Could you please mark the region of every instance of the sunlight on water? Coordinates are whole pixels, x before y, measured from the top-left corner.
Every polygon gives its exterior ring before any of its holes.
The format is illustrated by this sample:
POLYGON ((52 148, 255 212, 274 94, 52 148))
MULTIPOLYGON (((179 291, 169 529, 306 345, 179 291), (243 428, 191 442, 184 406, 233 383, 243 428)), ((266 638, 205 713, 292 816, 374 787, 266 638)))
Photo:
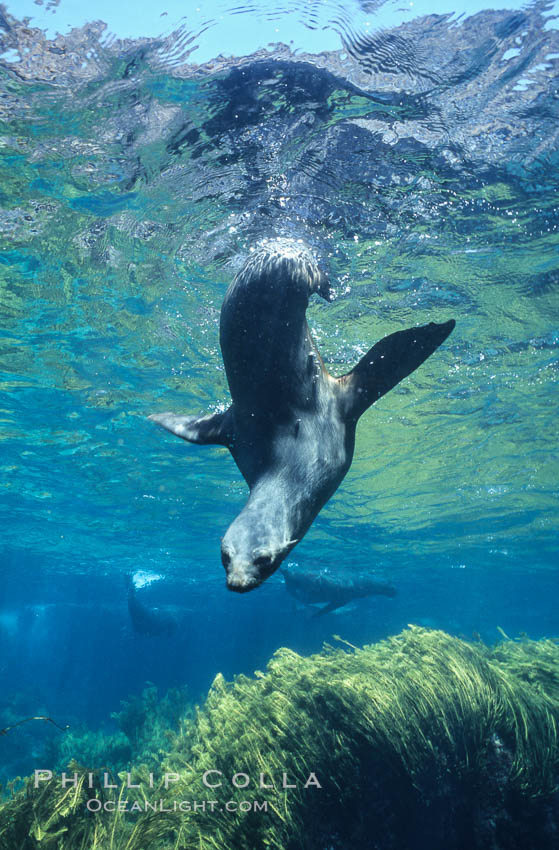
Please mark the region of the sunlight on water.
MULTIPOLYGON (((133 15, 127 4, 117 4, 104 0, 97 0, 94 10, 71 0, 59 0, 45 4, 32 0, 18 0, 17 4, 7 4, 9 11, 21 18, 26 16, 51 39, 73 28, 82 27, 94 20, 106 23, 104 39, 135 39, 151 36, 174 36, 179 47, 181 40, 186 44, 191 60, 197 63, 206 62, 220 55, 231 56, 247 55, 267 46, 282 43, 290 46, 291 50, 308 53, 340 49, 347 42, 386 28, 396 28, 413 20, 435 14, 456 20, 490 9, 522 9, 526 5, 518 0, 495 3, 473 0, 460 6, 457 2, 439 3, 436 9, 424 0, 360 2, 356 0, 323 0, 312 2, 301 0, 271 4, 262 0, 240 3, 235 0, 213 0, 185 5, 177 0, 171 0, 162 7, 142 3, 135 5, 133 15)), ((548 26, 554 26, 557 4, 548 3, 548 26)), ((17 62, 17 51, 10 57, 17 62)))

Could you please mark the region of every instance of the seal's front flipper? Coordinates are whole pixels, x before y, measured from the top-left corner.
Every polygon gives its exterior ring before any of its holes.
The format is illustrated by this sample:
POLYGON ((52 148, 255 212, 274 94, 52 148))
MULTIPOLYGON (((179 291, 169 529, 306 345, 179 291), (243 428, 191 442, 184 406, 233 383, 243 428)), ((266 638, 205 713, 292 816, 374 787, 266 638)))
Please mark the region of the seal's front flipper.
POLYGON ((358 419, 367 408, 417 368, 443 343, 455 326, 455 321, 451 320, 442 324, 431 324, 393 333, 376 344, 361 360, 351 372, 339 379, 343 389, 343 398, 346 416, 350 419, 358 419))
POLYGON ((152 414, 148 418, 157 423, 172 433, 190 442, 200 444, 215 444, 230 447, 233 437, 231 407, 226 412, 203 417, 178 415, 168 412, 160 414, 152 414))

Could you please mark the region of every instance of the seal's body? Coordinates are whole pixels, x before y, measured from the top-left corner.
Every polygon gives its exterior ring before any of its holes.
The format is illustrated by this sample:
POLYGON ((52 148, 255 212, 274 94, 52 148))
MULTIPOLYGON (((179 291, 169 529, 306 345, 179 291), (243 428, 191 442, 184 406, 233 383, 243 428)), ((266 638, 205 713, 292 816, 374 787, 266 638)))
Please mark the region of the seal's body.
POLYGON ((310 526, 317 514, 335 491, 352 463, 357 419, 376 400, 416 368, 444 341, 454 326, 454 320, 441 325, 432 324, 392 334, 373 347, 352 372, 338 379, 329 375, 309 333, 305 315, 311 293, 316 292, 329 301, 332 295, 327 279, 303 244, 290 240, 266 242, 254 251, 227 291, 221 310, 220 343, 233 404, 226 412, 200 418, 164 413, 149 417, 185 440, 206 444, 217 443, 229 448, 251 491, 248 502, 222 539, 222 558, 229 588, 241 592, 253 589, 273 573, 310 526))

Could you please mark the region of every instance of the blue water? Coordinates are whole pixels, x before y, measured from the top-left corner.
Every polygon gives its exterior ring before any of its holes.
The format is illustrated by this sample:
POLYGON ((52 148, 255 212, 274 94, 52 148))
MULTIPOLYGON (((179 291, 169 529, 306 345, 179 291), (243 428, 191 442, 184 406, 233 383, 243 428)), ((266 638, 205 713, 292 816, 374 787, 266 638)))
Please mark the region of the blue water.
MULTIPOLYGON (((151 680, 162 690, 184 684, 201 701, 218 671, 229 677, 263 668, 278 646, 314 653, 336 633, 355 645, 377 641, 413 622, 493 643, 501 634, 558 635, 558 512, 557 381, 559 337, 558 82, 559 36, 547 4, 453 16, 447 8, 382 19, 393 7, 328 6, 327 44, 305 43, 310 21, 296 3, 281 19, 297 33, 291 49, 277 44, 253 56, 230 43, 227 58, 212 60, 204 34, 187 21, 161 38, 151 29, 140 41, 122 41, 90 25, 61 36, 24 26, 14 5, 5 14, 0 71, 0 166, 1 444, 0 725, 30 714, 48 714, 64 723, 102 725, 125 698, 151 680), (279 235, 303 238, 328 266, 338 296, 332 305, 313 301, 307 317, 327 366, 336 376, 348 371, 377 339, 408 326, 456 318, 457 328, 441 350, 362 418, 352 471, 290 558, 293 569, 323 568, 338 576, 366 572, 391 581, 398 595, 365 598, 324 617, 289 596, 279 573, 248 596, 227 593, 219 553, 219 540, 246 500, 246 487, 224 449, 189 446, 156 429, 146 416, 165 410, 199 413, 228 405, 228 391, 218 344, 219 307, 227 286, 258 238, 279 235), (125 577, 140 569, 162 577, 141 591, 145 604, 172 614, 179 626, 172 636, 138 636, 129 618, 125 577)), ((35 757, 24 734, 11 752, 7 773, 33 770, 35 757)), ((263 29, 251 50, 273 41, 271 12, 262 6, 263 29)), ((252 21, 250 10, 240 7, 234 19, 252 21)), ((57 730, 42 727, 33 741, 52 734, 57 730)))

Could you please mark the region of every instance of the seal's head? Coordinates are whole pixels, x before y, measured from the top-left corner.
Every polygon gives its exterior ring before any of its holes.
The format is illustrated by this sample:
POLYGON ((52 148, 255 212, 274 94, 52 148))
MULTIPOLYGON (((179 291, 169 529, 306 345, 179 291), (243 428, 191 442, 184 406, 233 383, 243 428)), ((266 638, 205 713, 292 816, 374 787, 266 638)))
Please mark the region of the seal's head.
POLYGON ((256 588, 274 572, 298 541, 294 540, 283 540, 269 535, 265 546, 258 542, 258 536, 251 522, 246 522, 247 517, 242 514, 233 523, 222 540, 221 553, 222 562, 226 572, 226 581, 228 589, 241 593, 247 592, 256 588))

